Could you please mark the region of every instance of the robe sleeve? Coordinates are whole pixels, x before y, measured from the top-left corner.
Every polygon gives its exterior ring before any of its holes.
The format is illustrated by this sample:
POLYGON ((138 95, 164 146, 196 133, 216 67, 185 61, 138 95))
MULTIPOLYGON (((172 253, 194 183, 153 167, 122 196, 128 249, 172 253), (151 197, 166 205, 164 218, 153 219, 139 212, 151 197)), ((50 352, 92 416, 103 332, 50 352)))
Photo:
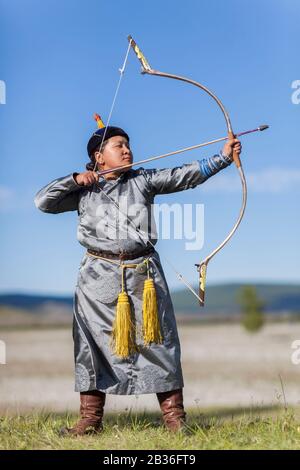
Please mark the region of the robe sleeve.
POLYGON ((79 194, 83 186, 76 184, 75 177, 76 173, 56 179, 41 189, 36 195, 34 201, 37 208, 44 212, 53 214, 70 211, 78 210, 79 194))
POLYGON ((209 178, 224 168, 230 165, 232 161, 230 157, 223 155, 221 151, 220 154, 214 155, 213 157, 199 161, 195 161, 189 164, 186 164, 180 167, 163 169, 145 170, 145 176, 147 179, 153 195, 160 194, 166 194, 180 191, 196 187, 196 186, 205 182, 209 178))

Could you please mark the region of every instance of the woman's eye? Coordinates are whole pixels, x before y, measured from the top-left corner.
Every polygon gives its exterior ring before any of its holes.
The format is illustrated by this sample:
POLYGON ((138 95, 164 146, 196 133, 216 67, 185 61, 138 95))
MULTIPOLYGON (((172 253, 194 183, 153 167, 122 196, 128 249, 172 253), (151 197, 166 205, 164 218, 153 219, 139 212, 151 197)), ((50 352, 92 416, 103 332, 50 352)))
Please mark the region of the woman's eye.
MULTIPOLYGON (((118 148, 122 148, 123 146, 123 144, 119 143, 121 144, 116 144, 115 147, 118 148)), ((126 148, 128 148, 130 151, 130 146, 129 146, 125 144, 126 148)))

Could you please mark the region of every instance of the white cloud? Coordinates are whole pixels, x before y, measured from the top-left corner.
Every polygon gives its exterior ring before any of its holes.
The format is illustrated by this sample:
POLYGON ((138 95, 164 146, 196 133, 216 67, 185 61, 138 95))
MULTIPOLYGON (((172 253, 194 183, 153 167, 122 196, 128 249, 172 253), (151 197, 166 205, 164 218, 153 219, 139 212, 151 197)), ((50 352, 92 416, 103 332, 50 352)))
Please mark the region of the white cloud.
POLYGON ((31 188, 26 188, 21 190, 20 188, 11 188, 0 184, 0 213, 20 212, 31 210, 35 210, 35 206, 33 201, 34 197, 33 192, 31 188))
POLYGON ((11 207, 11 203, 13 199, 14 195, 14 194, 13 190, 9 188, 2 185, 0 185, 0 210, 1 212, 6 211, 8 207, 11 207))
MULTIPOLYGON (((245 173, 249 191, 255 192, 278 193, 292 191, 300 187, 300 169, 272 168, 268 168, 258 172, 251 172, 245 173)), ((216 192, 223 191, 232 192, 241 191, 241 183, 238 174, 232 174, 230 175, 222 173, 207 181, 203 187, 203 191, 216 192)))

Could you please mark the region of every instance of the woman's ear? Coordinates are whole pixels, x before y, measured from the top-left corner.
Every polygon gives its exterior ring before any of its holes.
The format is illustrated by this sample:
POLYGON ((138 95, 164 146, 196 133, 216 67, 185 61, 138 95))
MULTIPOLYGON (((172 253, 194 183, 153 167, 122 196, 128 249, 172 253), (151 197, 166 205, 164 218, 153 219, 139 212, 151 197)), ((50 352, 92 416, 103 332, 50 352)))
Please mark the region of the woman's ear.
POLYGON ((94 153, 94 157, 97 162, 99 165, 103 165, 104 164, 103 155, 101 152, 97 151, 94 153))

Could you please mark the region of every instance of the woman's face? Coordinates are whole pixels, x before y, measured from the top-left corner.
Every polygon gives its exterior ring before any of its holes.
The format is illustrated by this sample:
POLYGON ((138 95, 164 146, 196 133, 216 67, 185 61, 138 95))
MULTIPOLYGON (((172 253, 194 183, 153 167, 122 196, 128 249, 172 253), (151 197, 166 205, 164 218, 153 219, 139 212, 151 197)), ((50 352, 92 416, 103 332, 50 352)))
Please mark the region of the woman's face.
MULTIPOLYGON (((115 136, 110 138, 106 141, 105 145, 101 152, 95 152, 95 157, 102 170, 111 169, 121 166, 133 163, 133 157, 128 140, 124 137, 120 136, 115 136)), ((127 168, 121 171, 128 171, 129 168, 127 168)))

